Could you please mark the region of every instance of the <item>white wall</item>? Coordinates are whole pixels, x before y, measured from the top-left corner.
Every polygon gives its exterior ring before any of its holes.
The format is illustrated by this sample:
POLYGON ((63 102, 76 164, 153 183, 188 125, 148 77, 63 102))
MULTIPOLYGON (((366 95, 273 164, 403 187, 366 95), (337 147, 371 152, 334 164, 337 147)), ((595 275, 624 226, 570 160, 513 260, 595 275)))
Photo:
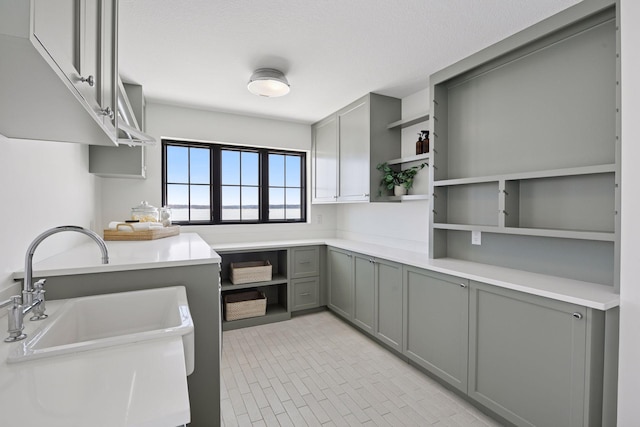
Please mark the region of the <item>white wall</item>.
POLYGON ((640 195, 639 191, 640 171, 637 166, 640 161, 640 129, 637 118, 640 113, 640 59, 637 53, 637 44, 640 39, 640 30, 638 26, 640 19, 640 2, 632 0, 621 0, 622 92, 622 180, 621 189, 622 197, 621 222, 621 272, 620 341, 618 405, 618 426, 623 427, 634 427, 640 425, 640 347, 640 336, 638 330, 640 323, 640 252, 637 245, 640 241, 640 195))
MULTIPOLYGON (((0 212, 0 224, 2 224, 2 245, 0 245, 0 299, 4 300, 20 288, 11 278, 12 272, 23 269, 26 250, 33 239, 48 228, 61 225, 75 225, 94 228, 97 211, 98 178, 88 173, 88 146, 67 143, 10 140, 0 136, 0 198, 2 205, 0 212)), ((77 233, 62 233, 53 236, 43 242, 35 252, 34 260, 39 260, 63 251, 87 238, 77 233)), ((96 257, 100 256, 96 247, 96 257)))
MULTIPOLYGON (((301 150, 310 150, 311 142, 311 131, 309 125, 284 121, 216 112, 162 104, 148 103, 146 111, 146 132, 158 139, 158 146, 147 148, 147 180, 132 180, 107 178, 103 179, 102 194, 102 226, 114 220, 123 220, 129 217, 131 207, 136 206, 143 199, 155 206, 161 206, 161 150, 160 141, 162 137, 301 150)), ((201 226, 185 226, 182 232, 197 232, 208 242, 215 243, 335 237, 335 208, 331 206, 311 206, 308 215, 309 224, 231 225, 201 226)))
MULTIPOLYGON (((427 253, 428 247, 428 217, 429 201, 423 200, 398 203, 345 204, 337 206, 337 237, 375 243, 427 253)), ((402 118, 411 118, 425 114, 429 109, 429 90, 425 89, 402 99, 402 118)), ((428 123, 421 123, 402 130, 402 137, 401 146, 402 156, 415 155, 415 144, 417 140, 419 131, 428 129, 428 123)), ((426 193, 428 189, 428 173, 426 168, 416 176, 413 189, 409 193, 426 193)))

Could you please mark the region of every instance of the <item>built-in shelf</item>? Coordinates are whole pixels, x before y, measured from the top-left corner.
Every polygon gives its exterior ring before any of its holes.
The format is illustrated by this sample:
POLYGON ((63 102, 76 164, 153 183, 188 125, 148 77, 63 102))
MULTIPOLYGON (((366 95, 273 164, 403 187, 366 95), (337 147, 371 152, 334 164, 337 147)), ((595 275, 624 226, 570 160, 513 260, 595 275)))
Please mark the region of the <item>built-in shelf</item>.
POLYGON ((585 175, 615 172, 616 168, 615 164, 600 165, 547 170, 536 171, 517 173, 474 177, 450 179, 434 181, 433 186, 447 186, 471 184, 481 183, 496 182, 502 180, 508 181, 511 180, 521 180, 556 177, 585 175))
POLYGON ((268 304, 266 308, 266 315, 261 316, 230 321, 223 321, 222 326, 223 331, 227 331, 237 329, 282 321, 290 319, 290 314, 284 306, 277 304, 268 304))
POLYGON ((582 240, 603 241, 615 242, 615 233, 611 232, 578 231, 568 230, 528 228, 505 227, 477 225, 455 224, 433 223, 434 229, 466 231, 477 231, 489 233, 506 234, 530 236, 561 238, 582 240))
POLYGON ((379 201, 409 201, 424 200, 428 200, 429 196, 425 194, 418 194, 414 195, 392 196, 384 196, 380 197, 379 201))
POLYGON ((394 159, 387 161, 388 164, 391 165, 407 163, 426 160, 429 160, 430 156, 430 153, 425 153, 418 155, 410 156, 394 159))
POLYGON ((386 127, 389 129, 398 128, 405 128, 419 123, 424 122, 429 120, 429 114, 425 114, 420 116, 407 119, 402 119, 395 122, 391 123, 386 127))
POLYGON ((283 284, 287 284, 288 280, 285 276, 281 275, 274 275, 271 281, 254 282, 250 283, 240 284, 233 284, 228 280, 222 280, 222 291, 233 290, 237 290, 251 288, 262 287, 283 284))

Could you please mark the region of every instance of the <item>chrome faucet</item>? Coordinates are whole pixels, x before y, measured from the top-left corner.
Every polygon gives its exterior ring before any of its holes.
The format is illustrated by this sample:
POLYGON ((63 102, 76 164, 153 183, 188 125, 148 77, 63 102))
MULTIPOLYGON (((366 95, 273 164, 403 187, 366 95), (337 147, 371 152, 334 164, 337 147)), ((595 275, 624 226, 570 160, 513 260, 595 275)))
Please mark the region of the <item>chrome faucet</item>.
POLYGON ((44 285, 47 279, 42 279, 33 284, 32 279, 33 272, 32 267, 33 257, 35 250, 42 241, 54 234, 65 231, 74 231, 79 232, 88 236, 96 242, 100 248, 102 253, 102 263, 107 265, 109 261, 107 248, 104 241, 99 235, 92 231, 78 226, 69 226, 60 226, 47 230, 35 238, 28 248, 25 259, 25 265, 24 280, 22 296, 15 296, 6 301, 0 303, 0 308, 11 305, 9 309, 8 318, 9 326, 8 328, 9 336, 4 342, 13 342, 23 339, 27 336, 21 332, 24 328, 23 321, 24 315, 33 310, 33 315, 29 320, 40 320, 46 318, 45 309, 45 295, 44 285))

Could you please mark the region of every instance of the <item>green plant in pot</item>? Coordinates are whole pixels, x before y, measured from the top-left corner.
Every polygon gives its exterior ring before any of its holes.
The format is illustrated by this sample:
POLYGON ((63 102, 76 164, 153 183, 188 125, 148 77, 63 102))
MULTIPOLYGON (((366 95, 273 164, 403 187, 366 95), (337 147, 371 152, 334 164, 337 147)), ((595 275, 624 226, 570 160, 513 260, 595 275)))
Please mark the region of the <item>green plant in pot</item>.
POLYGON ((395 196, 405 195, 410 188, 412 188, 415 175, 428 164, 423 162, 423 164, 402 170, 394 170, 387 162, 377 165, 377 169, 382 172, 381 187, 394 191, 395 196))

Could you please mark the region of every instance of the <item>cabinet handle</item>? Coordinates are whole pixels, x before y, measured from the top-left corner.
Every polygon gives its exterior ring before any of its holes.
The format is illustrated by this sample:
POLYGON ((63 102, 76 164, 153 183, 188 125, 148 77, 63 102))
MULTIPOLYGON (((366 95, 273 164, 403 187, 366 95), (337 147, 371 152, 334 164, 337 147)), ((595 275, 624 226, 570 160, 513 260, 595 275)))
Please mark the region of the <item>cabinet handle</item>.
POLYGON ((308 296, 312 295, 308 292, 299 294, 301 296, 308 296))
POLYGON ((106 109, 100 110, 100 113, 101 115, 109 117, 109 119, 113 120, 114 116, 114 111, 109 107, 104 108, 106 109))
POLYGON ((348 257, 351 258, 354 256, 351 254, 347 254, 348 257))
POLYGON ((95 83, 94 77, 95 76, 91 75, 87 78, 81 76, 80 79, 80 81, 84 83, 88 83, 90 87, 93 87, 95 83))
POLYGON ((364 195, 363 193, 363 197, 369 197, 370 194, 369 193, 365 193, 364 195))
POLYGON ((572 312, 572 316, 577 319, 582 319, 583 317, 583 315, 582 314, 578 312, 574 312, 573 314, 572 312))
POLYGON ((467 288, 467 285, 463 283, 460 283, 460 287, 463 288, 467 288))
POLYGON ((308 264, 312 261, 308 260, 305 260, 307 261, 300 261, 297 263, 302 264, 308 264))

